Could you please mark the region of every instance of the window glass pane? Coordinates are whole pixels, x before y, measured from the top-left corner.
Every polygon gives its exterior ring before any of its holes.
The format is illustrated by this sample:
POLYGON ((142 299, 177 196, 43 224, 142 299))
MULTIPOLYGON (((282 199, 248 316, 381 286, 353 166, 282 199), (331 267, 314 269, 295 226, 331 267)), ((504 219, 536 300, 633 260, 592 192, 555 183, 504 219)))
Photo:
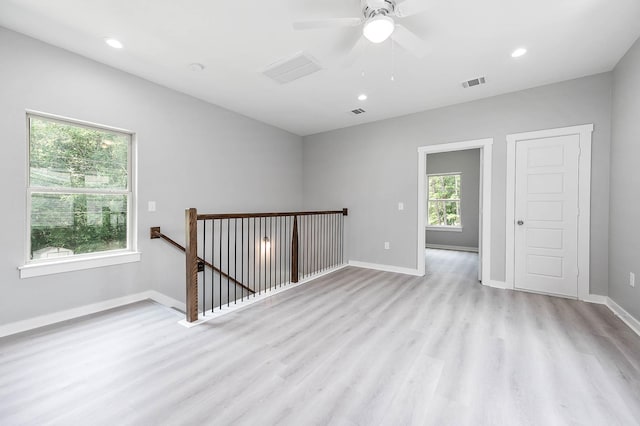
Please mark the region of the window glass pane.
POLYGON ((447 201, 443 202, 445 211, 445 226, 460 226, 459 203, 458 201, 447 201))
POLYGON ((438 202, 429 202, 428 207, 428 225, 432 226, 436 226, 440 225, 440 222, 438 208, 438 202))
POLYGON ((443 177, 443 188, 442 199, 448 199, 457 198, 457 182, 456 175, 447 175, 443 177))
POLYGON ((123 190, 127 190, 129 136, 100 129, 93 129, 52 121, 37 117, 31 117, 29 121, 30 125, 30 186, 40 187, 94 188, 123 190))
POLYGON ((34 193, 31 197, 31 259, 41 259, 127 248, 127 195, 101 195, 34 193))
POLYGON ((428 181, 429 179, 429 194, 428 198, 430 199, 434 199, 438 198, 437 194, 440 194, 441 184, 441 180, 440 176, 429 176, 428 181))
POLYGON ((445 202, 443 201, 438 201, 438 209, 439 221, 438 225, 442 226, 447 224, 447 213, 445 209, 445 202))
POLYGON ((449 175, 428 175, 427 222, 428 226, 461 227, 460 195, 461 196, 461 174, 451 174, 449 175))

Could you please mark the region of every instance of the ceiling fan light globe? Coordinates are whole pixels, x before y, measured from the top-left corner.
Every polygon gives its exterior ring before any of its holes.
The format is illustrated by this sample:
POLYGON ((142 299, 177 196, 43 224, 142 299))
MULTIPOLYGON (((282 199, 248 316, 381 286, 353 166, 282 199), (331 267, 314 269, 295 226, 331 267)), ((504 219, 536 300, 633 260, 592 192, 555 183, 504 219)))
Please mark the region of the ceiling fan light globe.
POLYGON ((384 15, 379 15, 372 18, 366 22, 363 28, 363 34, 367 39, 373 43, 381 43, 390 37, 395 28, 395 24, 392 18, 384 15))

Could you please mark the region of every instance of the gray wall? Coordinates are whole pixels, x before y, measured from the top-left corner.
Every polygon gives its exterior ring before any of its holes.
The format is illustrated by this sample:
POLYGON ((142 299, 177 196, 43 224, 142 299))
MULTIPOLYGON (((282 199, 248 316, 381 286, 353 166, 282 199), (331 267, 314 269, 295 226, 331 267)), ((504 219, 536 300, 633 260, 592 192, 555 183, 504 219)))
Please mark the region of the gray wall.
POLYGON ((347 239, 348 259, 411 268, 416 268, 417 244, 417 146, 494 137, 492 188, 491 246, 492 256, 491 279, 501 281, 505 279, 506 134, 590 123, 595 125, 593 138, 591 256, 591 292, 607 295, 608 256, 608 202, 609 182, 609 165, 612 75, 606 73, 387 120, 304 137, 305 207, 318 208, 340 205, 349 208, 347 239), (397 201, 405 202, 405 211, 397 211, 397 201), (383 241, 391 241, 391 250, 384 250, 383 241))
POLYGON ((195 207, 204 212, 252 211, 301 208, 302 144, 299 137, 179 93, 0 27, 0 79, 1 83, 0 118, 3 151, 0 157, 0 179, 3 199, 0 217, 4 225, 0 250, 0 324, 11 322, 152 289, 160 291, 179 300, 184 300, 184 258, 164 242, 148 239, 149 227, 157 225, 180 242, 184 240, 184 208, 195 207), (25 242, 26 129, 25 109, 31 109, 132 130, 137 133, 139 161, 138 177, 139 239, 142 262, 20 280, 16 268, 24 262, 25 242), (157 212, 151 214, 145 210, 149 200, 157 201, 157 212))
POLYGON ((462 232, 448 231, 437 231, 429 230, 425 231, 426 239, 426 244, 430 244, 471 248, 478 248, 479 226, 479 191, 480 169, 480 149, 430 154, 427 155, 427 174, 449 173, 456 172, 462 173, 461 188, 462 232))
POLYGON ((637 168, 640 157, 640 80, 640 39, 633 46, 614 69, 614 86, 612 124, 611 169, 610 212, 610 245, 609 296, 617 303, 640 320, 640 227, 638 223, 640 216, 640 175, 637 168), (636 288, 629 286, 629 272, 636 273, 636 288))

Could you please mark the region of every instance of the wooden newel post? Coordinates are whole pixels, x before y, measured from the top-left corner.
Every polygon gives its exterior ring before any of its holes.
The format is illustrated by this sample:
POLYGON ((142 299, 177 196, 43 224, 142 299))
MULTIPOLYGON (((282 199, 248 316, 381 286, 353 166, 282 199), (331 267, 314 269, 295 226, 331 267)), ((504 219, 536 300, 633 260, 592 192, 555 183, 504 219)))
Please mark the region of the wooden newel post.
POLYGON ((197 244, 197 210, 193 208, 185 210, 185 229, 186 233, 185 238, 186 270, 186 318, 187 322, 193 322, 198 320, 198 267, 197 244))
POLYGON ((296 284, 299 280, 298 261, 298 235, 297 216, 293 216, 293 229, 292 233, 291 254, 291 282, 296 284))

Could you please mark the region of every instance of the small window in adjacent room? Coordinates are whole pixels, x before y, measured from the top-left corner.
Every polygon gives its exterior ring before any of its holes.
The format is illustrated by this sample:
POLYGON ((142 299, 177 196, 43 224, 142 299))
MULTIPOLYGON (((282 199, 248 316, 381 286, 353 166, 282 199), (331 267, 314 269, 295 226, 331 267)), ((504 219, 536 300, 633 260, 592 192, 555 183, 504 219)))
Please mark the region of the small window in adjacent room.
MULTIPOLYGON (((135 218, 133 194, 133 135, 124 131, 37 114, 29 113, 27 117, 29 150, 27 200, 27 264, 21 268, 21 275, 32 266, 78 260, 131 254, 136 250, 133 232, 135 218)), ((138 259, 126 259, 121 262, 112 260, 106 264, 121 263, 138 259)), ((71 267, 63 270, 83 269, 83 267, 71 267)), ((103 266, 93 263, 84 267, 103 266)), ((60 272, 59 268, 48 273, 60 272)), ((27 273, 27 276, 42 275, 27 273)))
POLYGON ((458 230, 462 229, 460 196, 461 192, 461 173, 451 173, 449 174, 428 175, 427 214, 427 227, 432 229, 451 230, 458 230))

